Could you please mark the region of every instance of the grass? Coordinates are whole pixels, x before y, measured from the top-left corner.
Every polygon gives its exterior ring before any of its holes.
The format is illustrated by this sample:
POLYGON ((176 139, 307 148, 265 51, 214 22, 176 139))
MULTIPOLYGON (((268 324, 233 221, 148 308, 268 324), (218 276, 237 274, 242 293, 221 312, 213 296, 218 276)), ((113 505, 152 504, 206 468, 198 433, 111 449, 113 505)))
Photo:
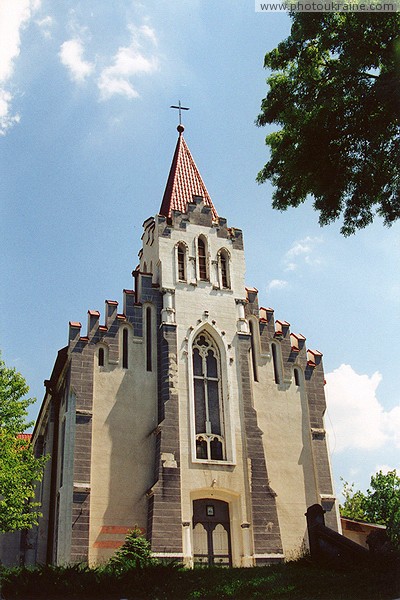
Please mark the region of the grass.
POLYGON ((393 600, 400 597, 400 572, 393 565, 371 569, 333 570, 317 566, 304 559, 295 562, 267 567, 258 567, 246 569, 228 569, 218 568, 186 570, 173 565, 161 565, 140 569, 132 569, 118 575, 113 574, 103 568, 91 569, 82 565, 63 567, 44 566, 35 568, 2 569, 0 573, 3 597, 7 600, 21 599, 26 600, 119 600, 123 598, 130 600, 251 600, 393 600))

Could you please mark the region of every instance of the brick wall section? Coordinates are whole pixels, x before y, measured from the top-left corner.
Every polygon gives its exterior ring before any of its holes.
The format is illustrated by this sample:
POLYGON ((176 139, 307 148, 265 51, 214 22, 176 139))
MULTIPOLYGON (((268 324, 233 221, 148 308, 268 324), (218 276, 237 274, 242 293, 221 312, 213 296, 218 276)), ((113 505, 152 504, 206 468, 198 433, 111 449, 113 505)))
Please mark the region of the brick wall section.
POLYGON ((157 446, 158 450, 156 458, 156 481, 152 489, 153 495, 149 503, 149 535, 153 552, 182 553, 181 495, 179 428, 179 417, 178 394, 175 388, 175 380, 177 376, 177 345, 176 326, 163 324, 160 331, 159 360, 160 428, 157 446), (177 467, 162 467, 162 453, 174 454, 177 467))
POLYGON ((148 499, 148 504, 147 525, 147 530, 146 535, 147 539, 151 541, 153 533, 153 523, 154 495, 151 495, 148 499))
POLYGON ((132 290, 124 290, 123 301, 123 312, 129 321, 133 318, 135 311, 135 307, 136 295, 134 291, 132 290))
POLYGON ((56 389, 52 389, 48 386, 48 391, 51 390, 52 396, 49 419, 50 424, 52 424, 52 434, 50 454, 51 460, 49 509, 48 514, 48 532, 46 554, 46 562, 53 563, 55 556, 55 551, 57 544, 56 536, 57 528, 57 511, 56 511, 58 487, 58 476, 59 468, 58 459, 59 455, 58 451, 59 447, 59 422, 60 400, 60 396, 56 389))
MULTIPOLYGON (((71 385, 74 391, 76 399, 76 424, 74 450, 74 472, 73 479, 74 483, 85 484, 90 488, 91 474, 92 415, 93 403, 93 380, 94 346, 88 345, 87 341, 84 339, 79 341, 74 348, 71 357, 71 385)), ((88 559, 89 545, 89 491, 84 494, 74 492, 73 497, 72 515, 71 558, 72 562, 84 561, 88 559)))
POLYGON ((255 554, 270 553, 283 553, 274 491, 268 486, 268 476, 262 437, 262 432, 258 426, 256 412, 252 405, 251 377, 249 362, 250 339, 248 335, 238 334, 239 350, 240 379, 244 417, 245 438, 244 442, 247 450, 247 455, 251 462, 250 485, 251 490, 252 522, 255 550, 255 554))
POLYGON ((90 496, 89 492, 80 492, 74 491, 73 495, 72 518, 72 532, 71 555, 71 563, 84 562, 88 561, 89 533, 90 509, 90 496))
MULTIPOLYGON (((309 408, 312 443, 312 449, 318 490, 320 494, 333 497, 333 488, 331 476, 327 444, 323 418, 326 408, 326 403, 324 389, 324 372, 321 358, 318 358, 315 366, 308 366, 305 370, 305 381, 309 408)), ((323 508, 327 511, 325 517, 327 526, 337 531, 337 522, 335 513, 333 503, 328 501, 322 501, 323 508)))
POLYGON ((134 308, 132 320, 133 325, 134 329, 134 335, 138 337, 142 337, 143 335, 143 310, 141 305, 136 305, 134 308))

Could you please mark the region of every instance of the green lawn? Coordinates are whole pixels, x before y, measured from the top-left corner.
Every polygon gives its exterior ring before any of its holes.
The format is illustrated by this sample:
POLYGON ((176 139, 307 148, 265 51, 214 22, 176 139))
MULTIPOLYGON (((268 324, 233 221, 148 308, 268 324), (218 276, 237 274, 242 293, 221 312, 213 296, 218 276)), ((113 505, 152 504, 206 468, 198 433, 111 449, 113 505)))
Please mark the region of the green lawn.
POLYGON ((83 566, 61 567, 43 567, 31 570, 25 569, 2 570, 2 593, 5 600, 21 599, 26 600, 84 600, 88 599, 105 600, 177 600, 255 599, 304 600, 393 600, 400 597, 400 571, 392 565, 379 568, 362 568, 354 570, 331 570, 314 565, 305 559, 295 562, 275 566, 244 569, 225 569, 221 568, 186 570, 171 566, 160 566, 131 570, 118 576, 112 575, 101 569, 89 569, 83 566))

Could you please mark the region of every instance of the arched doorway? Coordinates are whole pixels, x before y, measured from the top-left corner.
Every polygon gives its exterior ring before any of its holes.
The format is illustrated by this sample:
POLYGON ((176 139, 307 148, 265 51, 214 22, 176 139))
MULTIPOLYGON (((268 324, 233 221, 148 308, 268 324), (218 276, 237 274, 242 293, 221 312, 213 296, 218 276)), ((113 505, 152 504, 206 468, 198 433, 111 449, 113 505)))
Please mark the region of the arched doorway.
POLYGON ((193 500, 193 551, 195 564, 219 565, 232 566, 231 540, 230 531, 229 506, 226 502, 210 498, 193 500))

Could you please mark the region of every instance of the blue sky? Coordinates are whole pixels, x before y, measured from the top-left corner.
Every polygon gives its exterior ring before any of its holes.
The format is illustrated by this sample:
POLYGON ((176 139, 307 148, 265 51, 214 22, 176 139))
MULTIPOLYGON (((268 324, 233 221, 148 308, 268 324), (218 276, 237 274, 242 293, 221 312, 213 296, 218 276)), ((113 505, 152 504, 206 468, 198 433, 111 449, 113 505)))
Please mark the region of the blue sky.
POLYGON ((176 141, 177 114, 168 107, 180 101, 191 110, 184 113, 185 137, 219 214, 227 218, 230 225, 244 229, 248 285, 258 287, 260 304, 275 308, 275 318, 289 321, 292 332, 306 335, 308 348, 323 351, 328 405, 326 424, 330 434, 333 469, 338 493, 340 475, 365 490, 377 468, 399 468, 400 429, 399 376, 397 345, 400 321, 399 248, 400 223, 387 230, 378 219, 372 226, 345 240, 339 233, 340 222, 321 229, 310 203, 282 214, 271 209, 271 186, 257 186, 255 179, 267 157, 264 139, 267 131, 253 125, 266 89, 263 55, 288 35, 291 22, 286 14, 255 13, 252 0, 154 2, 110 1, 15 0, 0 4, 0 140, 1 348, 5 362, 21 371, 38 401, 30 413, 36 416, 43 393, 43 380, 49 377, 58 350, 66 345, 69 320, 85 323, 88 308, 104 311, 104 299, 122 300, 122 289, 132 287, 131 270, 136 266, 143 221, 159 209, 176 141))

